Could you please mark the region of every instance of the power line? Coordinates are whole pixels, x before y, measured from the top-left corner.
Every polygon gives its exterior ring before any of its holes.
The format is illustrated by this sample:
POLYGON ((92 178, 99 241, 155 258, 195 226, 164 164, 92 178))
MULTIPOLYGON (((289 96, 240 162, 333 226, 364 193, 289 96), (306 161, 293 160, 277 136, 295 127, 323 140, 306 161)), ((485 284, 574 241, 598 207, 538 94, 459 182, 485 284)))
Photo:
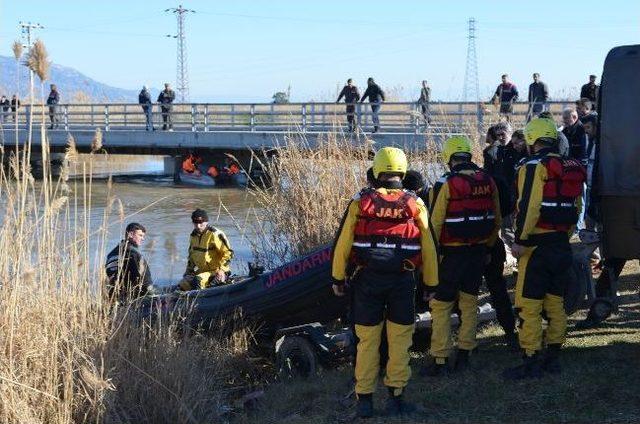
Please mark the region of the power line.
MULTIPOLYGON (((45 28, 41 24, 37 23, 25 22, 20 21, 19 24, 23 40, 23 45, 29 52, 33 44, 32 39, 32 31, 45 28)), ((34 81, 34 73, 29 66, 30 90, 30 101, 32 104, 34 95, 33 93, 34 81)))
POLYGON ((479 87, 477 61, 476 48, 475 39, 476 41, 476 22, 474 18, 470 18, 468 22, 468 41, 465 74, 463 89, 463 101, 470 101, 479 102, 479 87))
POLYGON ((42 25, 38 23, 24 22, 20 21, 19 24, 24 42, 23 45, 28 51, 32 45, 32 31, 38 29, 45 29, 42 25))
POLYGON ((185 25, 185 15, 188 13, 195 13, 195 10, 185 9, 180 5, 176 8, 170 8, 165 10, 165 12, 175 13, 177 20, 177 34, 174 36, 169 36, 177 39, 177 68, 176 87, 180 95, 180 101, 183 103, 187 102, 189 97, 189 87, 188 76, 187 59, 185 25))

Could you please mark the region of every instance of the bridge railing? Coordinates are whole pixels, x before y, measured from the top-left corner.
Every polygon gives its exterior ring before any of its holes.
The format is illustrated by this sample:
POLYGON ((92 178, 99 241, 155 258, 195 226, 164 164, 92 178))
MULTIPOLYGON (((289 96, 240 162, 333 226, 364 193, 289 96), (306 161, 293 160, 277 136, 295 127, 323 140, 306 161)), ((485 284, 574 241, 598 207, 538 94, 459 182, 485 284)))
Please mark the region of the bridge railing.
MULTIPOLYGON (((312 102, 283 104, 265 103, 209 103, 173 104, 170 113, 173 129, 180 131, 204 132, 215 131, 246 131, 250 132, 277 131, 323 132, 347 128, 347 116, 345 104, 312 102)), ((498 107, 482 103, 464 102, 431 102, 427 112, 423 114, 422 105, 417 102, 383 102, 378 112, 381 129, 385 132, 412 133, 431 131, 449 132, 454 131, 481 132, 500 119, 498 107)), ((106 131, 133 130, 145 130, 145 114, 139 104, 118 103, 100 104, 60 104, 52 109, 46 105, 24 106, 18 109, 17 119, 20 126, 27 125, 30 118, 38 126, 43 120, 47 125, 51 125, 51 115, 56 121, 56 128, 67 131, 100 128, 106 131)), ((373 114, 369 104, 356 103, 354 113, 355 124, 369 131, 373 126, 373 114)), ((529 103, 514 103, 511 120, 516 127, 525 123, 530 110, 529 103)), ((549 102, 544 106, 557 117, 571 102, 549 102)), ((152 108, 154 127, 162 130, 163 116, 160 105, 154 104, 152 108)), ((13 125, 15 115, 8 111, 0 111, 0 122, 5 128, 13 125)))

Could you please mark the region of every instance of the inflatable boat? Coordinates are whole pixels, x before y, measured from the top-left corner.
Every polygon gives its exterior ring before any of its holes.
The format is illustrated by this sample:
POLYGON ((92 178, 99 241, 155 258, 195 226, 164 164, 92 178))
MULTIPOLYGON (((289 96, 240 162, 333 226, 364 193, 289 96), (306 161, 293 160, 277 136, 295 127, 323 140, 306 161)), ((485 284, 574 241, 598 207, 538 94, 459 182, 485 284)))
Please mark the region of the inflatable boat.
POLYGON ((158 311, 171 312, 185 319, 190 325, 207 327, 221 319, 232 318, 236 311, 240 311, 242 318, 255 320, 273 327, 293 326, 313 322, 328 322, 343 316, 347 308, 346 297, 340 298, 333 296, 330 274, 331 260, 331 247, 325 246, 305 256, 262 274, 236 278, 231 284, 200 290, 173 293, 155 296, 145 299, 143 305, 143 317, 154 316, 158 311))
POLYGON ((205 186, 212 187, 216 185, 216 181, 210 176, 206 174, 202 173, 191 173, 180 171, 177 175, 177 181, 183 184, 199 186, 205 186))
POLYGON ((248 176, 243 170, 234 174, 224 172, 220 172, 220 173, 215 179, 217 185, 222 186, 246 186, 248 183, 248 176))

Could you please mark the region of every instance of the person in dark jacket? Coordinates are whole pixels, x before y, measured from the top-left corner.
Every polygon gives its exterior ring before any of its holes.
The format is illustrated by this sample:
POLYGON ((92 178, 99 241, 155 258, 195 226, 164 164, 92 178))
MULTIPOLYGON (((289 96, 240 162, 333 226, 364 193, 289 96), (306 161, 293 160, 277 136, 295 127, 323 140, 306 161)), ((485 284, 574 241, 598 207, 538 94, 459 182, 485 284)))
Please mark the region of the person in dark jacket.
POLYGON ((46 102, 49 108, 49 115, 51 124, 49 128, 52 129, 59 127, 57 115, 57 107, 60 101, 60 95, 55 84, 50 84, 50 92, 46 102))
POLYGON ((512 83, 509 80, 508 74, 501 75, 502 83, 497 87, 491 102, 499 102, 499 114, 508 121, 510 121, 510 117, 513 112, 513 103, 518 100, 519 94, 516 86, 512 83))
POLYGON ((577 160, 585 166, 587 165, 587 137, 583 126, 578 117, 577 111, 573 108, 568 108, 563 111, 562 119, 564 126, 563 125, 562 133, 566 136, 569 143, 569 154, 568 156, 577 160))
POLYGON ((496 310, 497 319, 505 334, 505 342, 513 349, 517 349, 517 336, 515 332, 515 316, 507 288, 507 283, 504 277, 504 265, 507 258, 506 242, 508 246, 513 239, 511 228, 513 222, 512 217, 515 204, 515 184, 516 166, 525 155, 516 148, 512 141, 512 134, 510 126, 506 123, 500 123, 491 127, 491 132, 496 141, 493 146, 489 146, 483 151, 484 161, 484 170, 494 179, 499 196, 502 221, 500 235, 490 250, 490 260, 485 266, 483 273, 484 279, 492 299, 492 303, 496 310))
POLYGON ((125 238, 108 254, 105 266, 107 278, 107 286, 110 298, 114 300, 123 301, 137 298, 146 294, 151 290, 153 284, 149 267, 147 263, 139 249, 145 240, 146 230, 141 224, 133 222, 127 225, 125 232, 125 238))
POLYGON ((584 124, 588 120, 592 118, 597 118, 597 112, 593 108, 592 102, 586 98, 581 98, 575 102, 575 106, 580 122, 584 124))
POLYGON ((346 106, 346 110, 348 125, 348 131, 350 132, 354 131, 355 127, 355 106, 359 99, 360 101, 360 94, 357 87, 353 83, 351 78, 349 78, 346 85, 345 85, 340 93, 336 102, 337 104, 344 97, 346 106))
POLYGON ((580 98, 586 98, 592 102, 592 107, 594 110, 597 103, 598 93, 599 87, 596 83, 596 75, 589 75, 589 82, 581 87, 580 98))
POLYGON ((12 119, 13 119, 15 123, 17 120, 17 116, 16 111, 20 108, 21 104, 20 100, 18 98, 16 93, 12 97, 10 104, 11 104, 11 111, 12 119))
POLYGON ((165 88, 159 95, 157 101, 161 106, 161 110, 163 122, 163 130, 173 131, 172 119, 171 115, 172 109, 172 104, 175 99, 175 93, 170 87, 170 83, 164 83, 165 88))
POLYGON ((546 84, 540 80, 540 73, 533 73, 533 80, 534 82, 529 85, 528 99, 529 105, 529 112, 527 117, 527 121, 537 116, 542 112, 546 110, 548 106, 547 103, 549 96, 548 88, 546 84))
POLYGON ((3 94, 0 98, 0 122, 3 123, 8 120, 9 111, 10 107, 10 102, 8 98, 7 98, 3 94))
POLYGON ((155 131, 153 124, 153 106, 150 94, 146 85, 144 85, 139 95, 139 102, 145 115, 146 125, 146 132, 151 130, 155 131))
POLYGON ((426 80, 423 80, 420 95, 418 102, 420 106, 422 115, 424 120, 426 124, 431 124, 430 113, 430 107, 431 89, 428 84, 426 80))
POLYGON ((360 100, 361 104, 367 97, 369 100, 372 112, 372 119, 374 126, 373 133, 376 133, 379 129, 380 124, 379 121, 379 111, 381 103, 385 101, 385 95, 382 89, 377 85, 372 77, 369 77, 367 81, 368 86, 361 99, 360 100))

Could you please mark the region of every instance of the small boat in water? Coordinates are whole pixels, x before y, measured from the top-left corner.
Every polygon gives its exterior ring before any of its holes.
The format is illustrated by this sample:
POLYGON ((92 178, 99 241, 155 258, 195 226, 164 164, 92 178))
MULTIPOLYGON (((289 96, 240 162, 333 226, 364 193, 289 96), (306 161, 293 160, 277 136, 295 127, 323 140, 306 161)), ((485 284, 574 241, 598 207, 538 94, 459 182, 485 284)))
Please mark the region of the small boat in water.
POLYGON ((199 186, 212 187, 216 186, 216 180, 210 176, 206 174, 200 173, 189 173, 184 171, 180 171, 177 175, 177 181, 183 184, 199 186))
POLYGON ((248 176, 244 171, 240 171, 236 173, 227 173, 223 171, 215 178, 216 184, 220 186, 246 186, 248 183, 248 176))

